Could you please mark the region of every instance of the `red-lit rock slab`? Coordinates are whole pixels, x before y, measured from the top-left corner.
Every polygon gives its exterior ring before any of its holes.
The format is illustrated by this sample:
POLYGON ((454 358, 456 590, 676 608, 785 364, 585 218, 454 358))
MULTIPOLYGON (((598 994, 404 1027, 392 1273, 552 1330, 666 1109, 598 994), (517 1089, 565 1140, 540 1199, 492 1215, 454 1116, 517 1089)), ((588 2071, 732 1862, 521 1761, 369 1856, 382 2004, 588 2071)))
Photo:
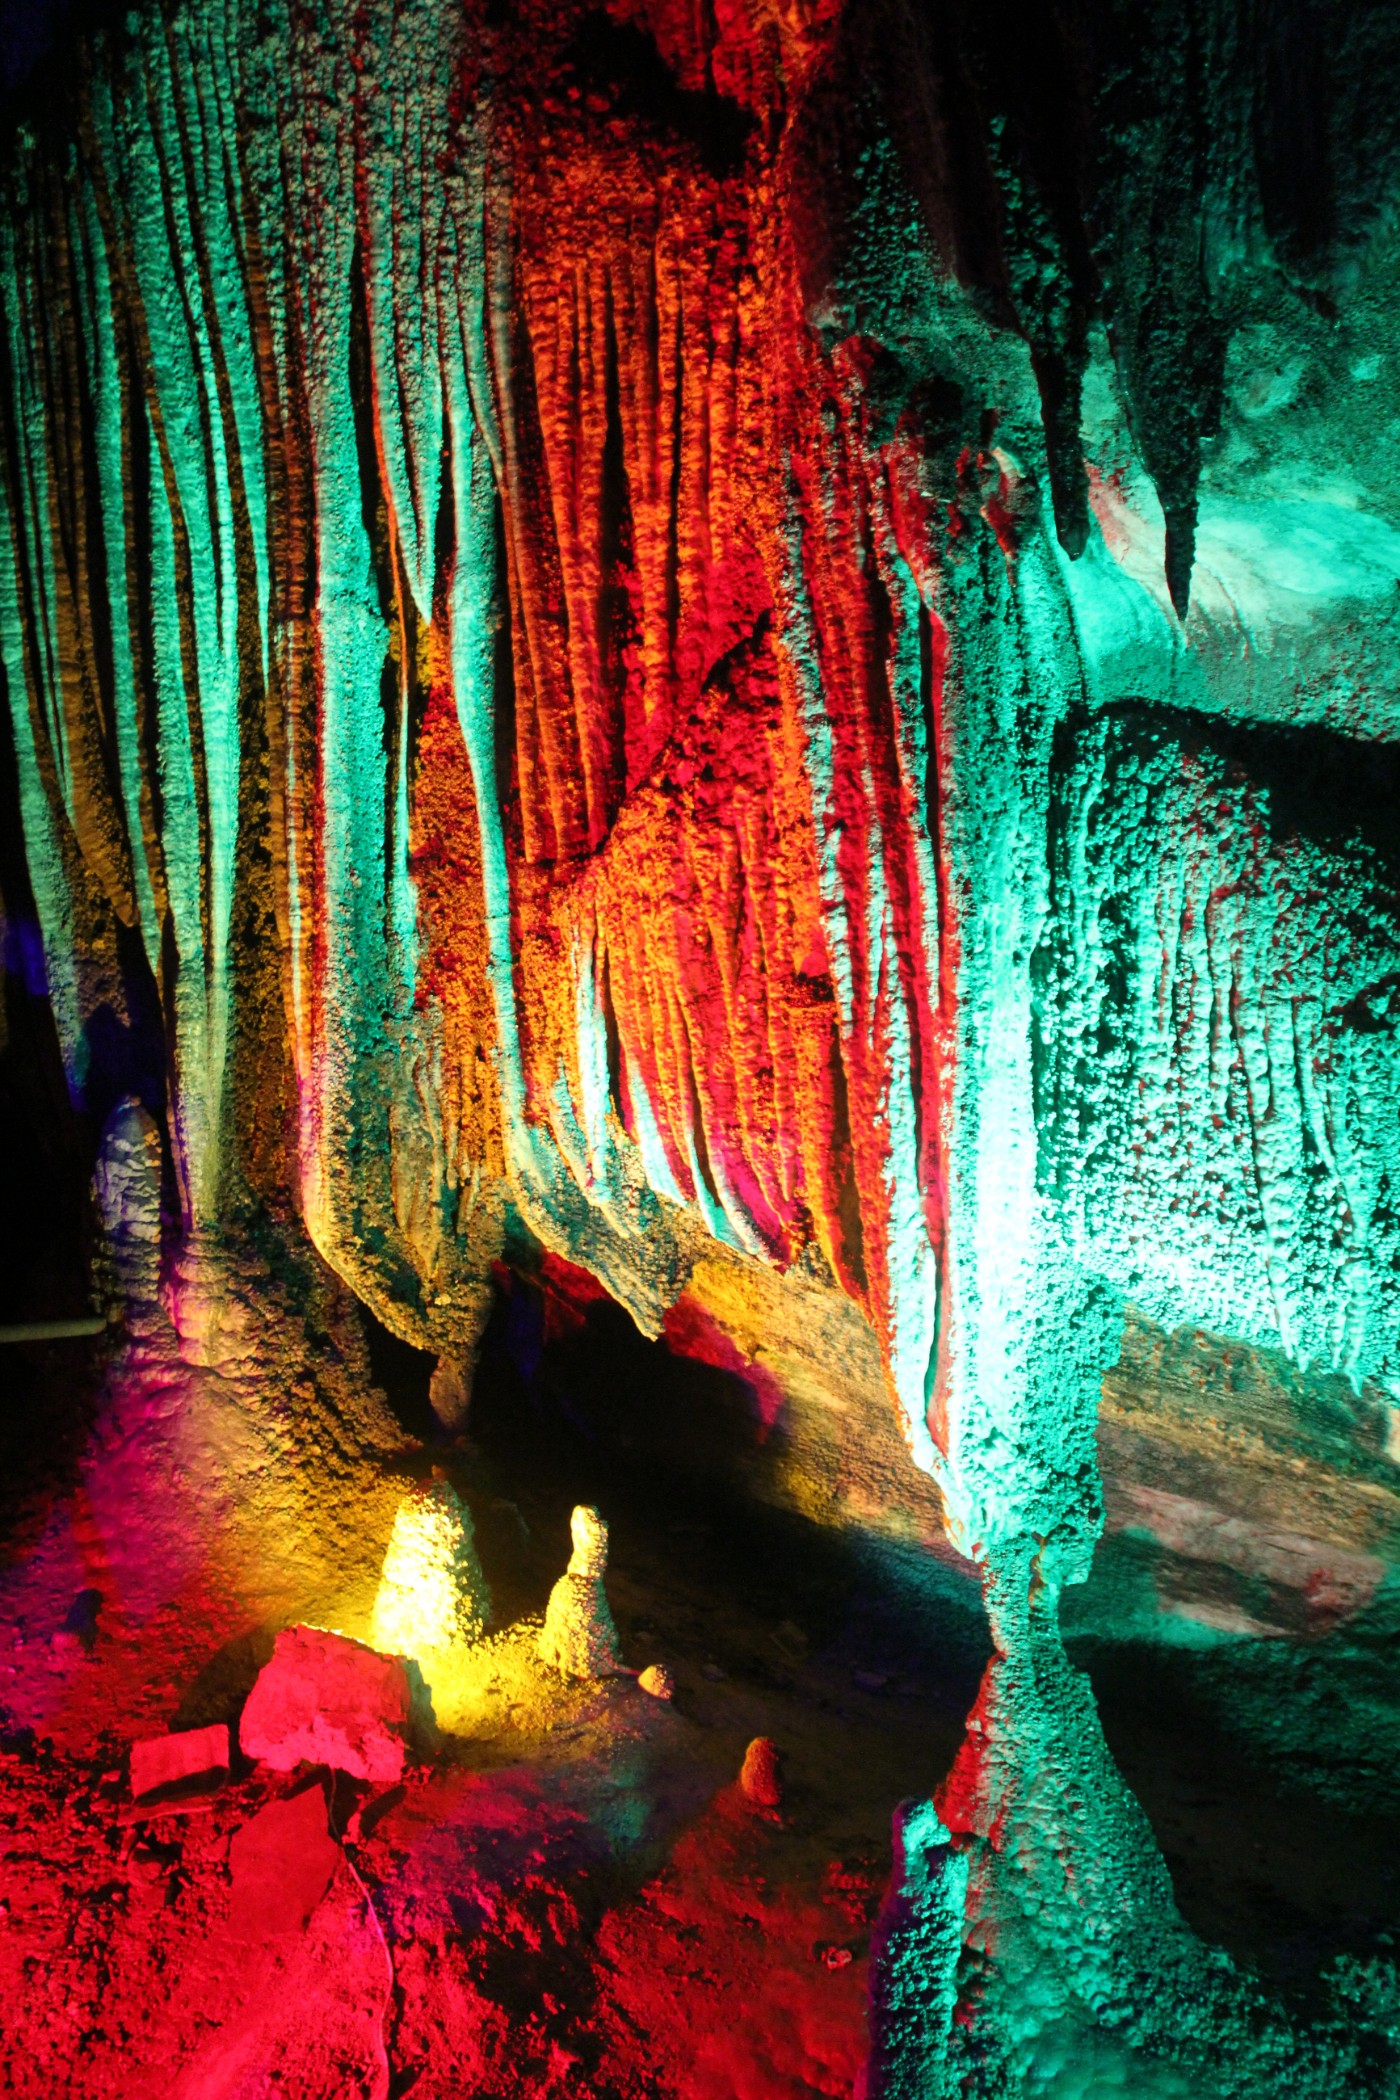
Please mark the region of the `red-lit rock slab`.
POLYGON ((212 1791, 227 1775, 231 1761, 228 1724, 220 1723, 205 1727, 142 1740, 131 1745, 130 1777, 133 1800, 140 1805, 167 1799, 177 1794, 212 1791))
POLYGON ((392 1784, 401 1777, 407 1749, 432 1731, 431 1705, 415 1666, 401 1657, 385 1655, 347 1637, 299 1625, 277 1635, 273 1656, 258 1676, 242 1713, 239 1742, 245 1754, 279 1771, 289 1771, 302 1762, 327 1765, 376 1784, 392 1784))
POLYGON ((328 1833, 325 1799, 318 1783, 287 1799, 271 1801, 234 1834, 228 1850, 232 1892, 228 1929, 232 1937, 246 1941, 303 1929, 328 1888, 340 1857, 340 1848, 328 1833))

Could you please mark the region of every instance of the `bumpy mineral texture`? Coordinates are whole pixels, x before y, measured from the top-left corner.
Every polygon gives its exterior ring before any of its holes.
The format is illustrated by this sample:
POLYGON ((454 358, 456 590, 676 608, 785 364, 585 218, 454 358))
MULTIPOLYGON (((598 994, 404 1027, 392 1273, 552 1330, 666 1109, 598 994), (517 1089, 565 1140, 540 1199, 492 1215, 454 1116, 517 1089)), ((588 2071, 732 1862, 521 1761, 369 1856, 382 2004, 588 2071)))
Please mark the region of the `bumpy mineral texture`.
MULTIPOLYGON (((1400 1384, 1395 737, 1400 634, 1399 41, 1385 0, 1307 6, 790 0, 363 4, 154 0, 90 40, 42 120, 13 128, 0 233, 0 638, 26 858, 6 915, 34 926, 74 1106, 108 1131, 98 1186, 127 1300, 164 1295, 188 1361, 216 1360, 225 1281, 250 1247, 271 1272, 300 1235, 400 1335, 457 1366, 456 1421, 500 1264, 620 1300, 643 1331, 744 1375, 770 1425, 805 1326, 871 1346, 911 1458, 935 1483, 953 1541, 988 1565, 1003 1735, 1035 1755, 1027 1619, 1086 1571, 1103 1516, 1094 1417, 1131 1306, 1345 1375, 1374 1412, 1400 1384)), ((905 1823, 908 1929, 942 1949, 941 1823, 905 1823)), ((960 1800, 1020 1800, 1011 1780, 962 1775, 960 1800)))
POLYGON ((1395 52, 1380 9, 1342 10, 1331 35, 1278 18, 1240 42, 1223 12, 972 9, 525 9, 503 16, 416 0, 401 9, 146 9, 97 44, 64 106, 13 145, 2 256, 6 439, 0 617, 33 906, 74 1096, 110 1097, 113 1040, 142 1045, 191 1247, 292 1204, 324 1257, 403 1335, 469 1364, 499 1256, 538 1241, 596 1276, 655 1333, 709 1241, 848 1293, 871 1320, 913 1456, 937 1476, 963 1546, 1028 1538, 1075 1573, 1098 1522, 1090 1418, 1124 1291, 1376 1377, 1394 1373, 1394 1212, 1384 1075, 1394 943, 1384 844, 1279 785, 1331 765, 1338 736, 1386 733, 1396 616, 1393 446, 1387 349, 1395 52), (1212 741, 1182 712, 1318 724, 1311 744, 1212 741), (1331 934, 1317 896, 1357 899, 1331 934), (1169 1276, 1148 1244, 1175 1218, 1169 1276), (1296 938, 1307 982, 1279 989, 1296 938))
POLYGON ((300 1764, 325 1765, 384 1786, 400 1779, 407 1747, 432 1733, 431 1708, 417 1667, 400 1656, 381 1654, 358 1642, 312 1627, 296 1626, 277 1635, 273 1656, 260 1672, 243 1708, 238 1736, 243 1753, 277 1771, 292 1771, 300 1764))

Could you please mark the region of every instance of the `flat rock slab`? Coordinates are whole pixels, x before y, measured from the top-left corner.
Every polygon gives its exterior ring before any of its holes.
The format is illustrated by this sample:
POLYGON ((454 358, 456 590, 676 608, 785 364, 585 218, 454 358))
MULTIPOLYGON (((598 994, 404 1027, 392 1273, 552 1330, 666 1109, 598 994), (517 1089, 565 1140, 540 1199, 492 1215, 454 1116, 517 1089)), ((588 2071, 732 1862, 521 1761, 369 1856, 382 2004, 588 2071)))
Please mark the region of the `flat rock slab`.
MULTIPOLYGON (((363 1890, 342 1866, 301 1930, 236 1940, 223 1933, 206 1941, 208 1988, 200 2017, 189 2031, 194 2053, 183 2060, 177 2073, 121 2083, 121 2070, 103 2094, 160 2093, 167 2100, 358 2100, 385 2100, 390 2088, 382 2035, 394 1979, 388 1955, 363 1890)), ((452 2076, 434 2091, 467 2091, 452 2076)))
POLYGON ((325 1799, 319 1782, 289 1798, 270 1802, 231 1837, 229 1851, 231 1886, 229 1933, 235 1939, 248 1940, 303 1930, 329 1886, 340 1858, 340 1849, 328 1831, 325 1799))
POLYGON ((179 1732, 133 1742, 130 1753, 130 1784, 134 1802, 141 1806, 161 1804, 187 1795, 211 1792, 227 1777, 230 1764, 230 1745, 228 1725, 222 1722, 199 1729, 179 1732))
POLYGON ((375 1784, 394 1784, 402 1775, 407 1747, 430 1741, 433 1724, 428 1694, 416 1666, 402 1657, 384 1654, 346 1637, 299 1625, 277 1635, 272 1657, 260 1672, 244 1708, 238 1735, 243 1752, 276 1770, 289 1771, 302 1761, 333 1767, 375 1784))

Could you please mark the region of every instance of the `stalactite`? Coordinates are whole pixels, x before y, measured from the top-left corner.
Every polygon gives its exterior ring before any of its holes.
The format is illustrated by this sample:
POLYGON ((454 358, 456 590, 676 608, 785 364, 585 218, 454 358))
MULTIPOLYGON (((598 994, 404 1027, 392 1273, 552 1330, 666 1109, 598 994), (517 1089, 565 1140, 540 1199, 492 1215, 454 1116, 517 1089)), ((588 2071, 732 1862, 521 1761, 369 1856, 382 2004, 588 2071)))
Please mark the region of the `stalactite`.
MULTIPOLYGON (((100 1055, 93 1017, 160 1009, 164 1108, 182 1210, 165 1253, 188 1349, 212 1346, 196 1274, 260 1214, 298 1212, 323 1259, 402 1337, 469 1365, 504 1251, 561 1259, 598 1279, 649 1334, 700 1332, 682 1297, 708 1261, 833 1282, 868 1323, 912 1459, 938 1482, 952 1539, 983 1566, 1001 1656, 983 1703, 1023 1773, 1081 1697, 1053 1643, 1059 1591, 1085 1574, 1103 1516, 1093 1427, 1128 1299, 1170 1325, 1190 1316, 1368 1379, 1395 1380, 1394 883, 1388 819, 1374 806, 1343 822, 1335 747, 1219 722, 1221 712, 1388 725, 1382 609, 1349 667, 1270 648, 1204 555, 1321 538, 1312 509, 1351 519, 1328 611, 1389 584, 1393 543, 1353 453, 1327 495, 1223 494, 1230 336, 1250 311, 1316 315, 1346 260, 1249 133, 1250 74, 1223 8, 1068 8, 1041 19, 1024 49, 1010 6, 853 5, 499 9, 151 2, 88 50, 64 131, 15 139, 0 230, 0 646, 51 999, 75 1099, 100 1055), (1332 781, 1312 802, 1287 777, 1300 751, 1332 781), (1255 684, 1219 695, 1242 648, 1255 684)), ((983 1815, 1020 1785, 972 1749, 939 1821, 911 1818, 900 1917, 939 1962, 935 2037, 887 2061, 947 2065, 952 2004, 975 2025, 979 1978, 949 1972, 950 1920, 996 1880, 983 1815), (953 1847, 937 1887, 914 1846, 953 1847)), ((1353 168, 1353 252, 1383 199, 1353 168)), ((1179 2012, 1196 1972, 1175 1938, 1162 1961, 1179 2012)), ((1126 1849, 1145 1909, 1160 1908, 1155 1864, 1126 1849)))

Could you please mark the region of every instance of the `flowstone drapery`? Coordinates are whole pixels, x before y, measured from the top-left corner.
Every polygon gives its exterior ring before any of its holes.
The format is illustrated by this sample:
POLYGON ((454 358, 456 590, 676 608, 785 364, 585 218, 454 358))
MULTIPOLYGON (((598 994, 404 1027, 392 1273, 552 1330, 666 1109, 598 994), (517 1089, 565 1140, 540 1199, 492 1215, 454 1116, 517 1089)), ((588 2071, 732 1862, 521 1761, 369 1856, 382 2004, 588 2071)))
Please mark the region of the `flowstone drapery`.
POLYGON ((655 1335, 720 1248, 735 1274, 775 1269, 797 1309, 842 1295, 869 1321, 911 1459, 938 1483, 951 1539, 984 1566, 1006 1682, 1061 1708, 1025 1653, 1024 1619, 1086 1573, 1102 1520, 1094 1419, 1126 1307, 1281 1347, 1382 1393, 1399 1376, 1394 986, 1400 974, 1389 756, 1362 774, 1351 755, 1394 735, 1397 620, 1396 51, 1383 8, 1276 12, 1246 31, 1228 8, 788 7, 292 7, 205 0, 93 33, 70 91, 11 142, 1 252, 0 634, 33 913, 74 1103, 137 1096, 164 1133, 164 1300, 186 1355, 212 1361, 230 1278, 301 1235, 394 1332, 469 1368, 491 1301, 493 1264, 550 1256, 588 1273, 655 1335))

